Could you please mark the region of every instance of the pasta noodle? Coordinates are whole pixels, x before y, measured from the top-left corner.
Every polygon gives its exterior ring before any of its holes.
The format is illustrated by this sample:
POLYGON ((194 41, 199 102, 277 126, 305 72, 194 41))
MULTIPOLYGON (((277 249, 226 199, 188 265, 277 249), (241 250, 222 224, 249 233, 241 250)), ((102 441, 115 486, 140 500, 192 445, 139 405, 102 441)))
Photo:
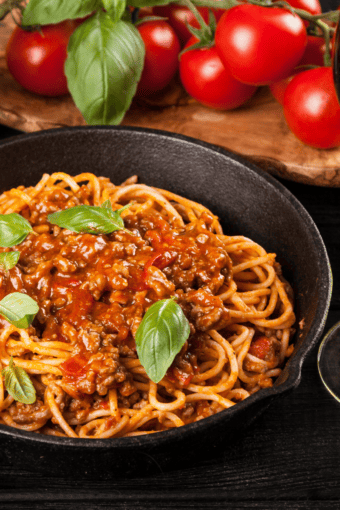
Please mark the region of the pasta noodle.
POLYGON ((272 385, 293 350, 291 341, 295 319, 291 287, 283 278, 275 256, 248 238, 224 234, 217 217, 202 205, 167 191, 140 184, 132 177, 119 186, 102 177, 87 173, 75 177, 59 172, 52 175, 45 175, 35 187, 18 187, 0 195, 0 214, 20 213, 32 224, 34 232, 13 249, 20 251, 19 264, 9 271, 0 270, 0 298, 13 291, 25 292, 38 302, 40 309, 29 329, 19 329, 0 318, 0 359, 2 368, 7 367, 12 356, 16 366, 26 369, 35 387, 38 399, 32 404, 23 404, 10 397, 1 381, 0 392, 0 423, 16 428, 60 437, 99 438, 126 437, 162 431, 194 422, 233 406, 255 392, 272 385), (159 384, 151 381, 137 356, 134 339, 143 316, 152 303, 175 295, 190 324, 190 336, 159 384), (81 204, 98 206, 109 199, 114 210, 130 205, 122 214, 126 229, 104 235, 78 234, 48 223, 47 214, 81 204))

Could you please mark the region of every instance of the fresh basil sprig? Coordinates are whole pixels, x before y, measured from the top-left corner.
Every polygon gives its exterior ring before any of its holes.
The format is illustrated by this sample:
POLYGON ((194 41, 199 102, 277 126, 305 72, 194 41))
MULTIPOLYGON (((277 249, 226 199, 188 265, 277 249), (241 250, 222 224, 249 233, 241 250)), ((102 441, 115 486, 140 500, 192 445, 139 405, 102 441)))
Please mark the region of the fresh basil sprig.
POLYGON ((47 215, 50 223, 77 233, 104 234, 108 234, 118 230, 124 230, 124 222, 120 215, 120 214, 131 205, 129 204, 118 210, 113 211, 112 206, 109 200, 108 200, 103 203, 101 207, 84 205, 77 206, 47 215))
POLYGON ((0 268, 5 270, 6 271, 7 271, 14 267, 17 263, 20 257, 20 252, 16 251, 13 251, 9 252, 4 252, 0 253, 0 268))
POLYGON ((30 0, 24 11, 22 19, 22 25, 26 26, 35 25, 41 25, 53 23, 58 23, 67 19, 73 19, 85 17, 97 9, 102 7, 102 4, 100 0, 57 0, 30 0))
POLYGON ((12 247, 19 244, 26 238, 29 233, 33 231, 32 227, 28 221, 24 217, 19 214, 15 213, 9 214, 0 214, 0 247, 12 247))
POLYGON ((36 392, 34 387, 30 378, 24 369, 15 365, 12 356, 8 366, 2 370, 2 375, 4 378, 4 383, 7 391, 15 400, 25 404, 33 404, 36 399, 36 392))
POLYGON ((130 106, 143 70, 145 51, 144 43, 138 31, 131 22, 112 19, 111 14, 98 10, 96 14, 80 25, 71 35, 68 46, 68 56, 64 66, 69 90, 77 107, 78 107, 87 123, 94 125, 113 124, 119 124, 130 106))
POLYGON ((171 365, 174 359, 188 338, 190 333, 190 326, 180 306, 172 299, 165 299, 154 303, 148 310, 144 316, 142 321, 138 328, 135 339, 138 356, 141 363, 151 380, 157 383, 165 376, 166 372, 171 365))
POLYGON ((20 329, 28 328, 31 324, 35 316, 39 310, 39 307, 35 300, 34 300, 26 294, 18 292, 7 294, 0 302, 0 315, 13 325, 20 329))
POLYGON ((102 3, 105 10, 110 16, 114 22, 119 21, 121 18, 126 8, 126 0, 102 0, 102 3))

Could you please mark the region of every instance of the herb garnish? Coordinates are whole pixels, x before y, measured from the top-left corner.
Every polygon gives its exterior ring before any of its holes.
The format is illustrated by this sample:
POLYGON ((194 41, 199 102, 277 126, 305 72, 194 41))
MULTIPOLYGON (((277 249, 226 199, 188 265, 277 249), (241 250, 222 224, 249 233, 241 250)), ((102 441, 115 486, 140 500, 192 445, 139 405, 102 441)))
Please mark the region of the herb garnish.
POLYGON ((26 238, 29 233, 33 231, 32 227, 28 221, 24 217, 19 214, 15 213, 8 214, 0 214, 0 247, 12 247, 21 243, 26 238))
POLYGON ((36 398, 36 392, 34 387, 30 378, 24 369, 15 365, 12 356, 8 366, 2 370, 2 375, 4 378, 4 383, 7 391, 15 400, 25 404, 31 404, 35 402, 36 398))
POLYGON ((166 372, 188 338, 190 333, 190 326, 180 306, 172 299, 165 299, 157 302, 152 305, 145 314, 136 334, 136 346, 139 359, 151 380, 157 383, 165 376, 166 372))
POLYGON ((10 323, 20 329, 24 329, 29 327, 39 309, 39 307, 35 300, 34 300, 26 294, 18 292, 7 294, 0 302, 0 314, 10 323))
POLYGON ((4 252, 0 253, 0 268, 5 270, 6 271, 7 271, 14 267, 17 263, 20 257, 20 252, 16 251, 13 251, 9 252, 4 252))
POLYGON ((120 215, 120 214, 131 205, 129 204, 118 210, 113 211, 110 200, 106 200, 100 207, 96 206, 81 205, 73 207, 48 215, 48 220, 50 223, 77 233, 104 234, 108 234, 118 230, 124 230, 124 222, 120 215))

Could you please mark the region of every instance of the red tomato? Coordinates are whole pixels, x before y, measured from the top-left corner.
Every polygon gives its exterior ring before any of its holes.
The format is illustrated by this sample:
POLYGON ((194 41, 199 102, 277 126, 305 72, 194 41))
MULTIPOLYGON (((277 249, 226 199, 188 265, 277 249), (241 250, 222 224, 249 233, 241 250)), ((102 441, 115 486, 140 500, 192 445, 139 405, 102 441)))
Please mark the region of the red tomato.
MULTIPOLYGON (((174 29, 179 39, 182 46, 182 48, 192 36, 186 25, 186 23, 196 28, 199 28, 199 24, 195 16, 189 8, 175 4, 169 4, 162 6, 156 6, 152 9, 155 15, 168 18, 168 22, 174 29)), ((209 9, 205 7, 200 7, 198 10, 207 24, 209 20, 209 9)), ((215 15, 216 21, 218 21, 225 11, 224 9, 213 10, 215 15)))
MULTIPOLYGON (((182 54, 180 60, 180 76, 183 86, 190 95, 199 102, 206 106, 221 110, 226 110, 236 108, 245 102, 254 94, 256 87, 244 84, 234 79, 229 70, 223 64, 218 54, 215 46, 190 50, 182 54)), ((195 43, 197 40, 194 36, 185 47, 188 47, 195 43)))
POLYGON ((283 105, 285 92, 288 85, 296 74, 303 71, 305 69, 295 69, 292 73, 292 75, 277 82, 275 82, 269 85, 270 90, 275 99, 282 105, 283 105))
POLYGON ((224 64, 229 67, 233 76, 240 81, 254 85, 266 85, 290 75, 292 71, 302 58, 307 42, 307 36, 306 29, 300 17, 294 15, 285 9, 277 8, 269 8, 248 4, 243 4, 226 11, 218 23, 215 38, 217 49, 224 64))
MULTIPOLYGON (((323 13, 322 12, 322 8, 320 3, 319 0, 287 0, 288 2, 292 7, 304 10, 314 15, 323 13)), ((309 25, 309 22, 306 20, 304 20, 305 27, 309 25)))
POLYGON ((64 65, 67 55, 67 47, 69 39, 74 30, 79 26, 79 21, 74 21, 68 20, 54 25, 46 25, 35 31, 27 31, 17 26, 14 30, 8 42, 6 52, 7 65, 10 72, 22 87, 34 93, 49 96, 60 96, 68 93, 67 81, 64 72, 64 65))
POLYGON ((178 55, 180 51, 180 44, 177 36, 173 28, 167 22, 160 20, 155 21, 148 21, 138 26, 137 27, 145 45, 145 58, 143 72, 137 90, 137 96, 144 96, 152 94, 166 87, 175 75, 178 68, 178 55))
POLYGON ((255 356, 260 359, 264 360, 266 357, 270 352, 272 345, 272 341, 268 338, 264 336, 262 336, 254 340, 253 340, 251 344, 248 352, 254 356, 255 356))
POLYGON ((313 147, 325 149, 332 148, 340 146, 340 106, 337 99, 333 79, 332 68, 328 67, 321 67, 309 70, 300 73, 294 77, 287 87, 284 98, 284 112, 286 120, 290 128, 297 137, 304 143, 313 147))
POLYGON ((292 7, 304 10, 314 15, 323 13, 322 12, 322 8, 320 3, 319 0, 287 0, 288 2, 292 7))
POLYGON ((299 65, 307 65, 324 66, 324 59, 323 59, 325 52, 325 40, 323 37, 319 37, 310 35, 308 35, 307 45, 304 53, 299 65))
MULTIPOLYGON (((278 102, 283 105, 285 91, 293 76, 297 74, 306 70, 303 66, 313 65, 316 66, 323 66, 324 62, 323 58, 325 51, 325 41, 323 37, 312 36, 308 35, 308 42, 306 47, 305 52, 297 68, 295 68, 290 76, 281 80, 277 82, 272 83, 269 87, 273 95, 278 102)), ((331 45, 331 51, 332 49, 332 43, 331 45)))

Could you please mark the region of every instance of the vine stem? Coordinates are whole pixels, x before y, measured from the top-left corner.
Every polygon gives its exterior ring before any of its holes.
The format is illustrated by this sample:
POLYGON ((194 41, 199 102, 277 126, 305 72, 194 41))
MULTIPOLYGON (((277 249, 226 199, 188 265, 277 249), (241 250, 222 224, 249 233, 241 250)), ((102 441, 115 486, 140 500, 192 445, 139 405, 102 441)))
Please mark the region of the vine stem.
POLYGON ((183 5, 189 8, 194 15, 198 22, 200 28, 195 28, 191 26, 186 22, 186 26, 190 33, 196 37, 198 41, 187 48, 185 48, 180 52, 180 56, 187 51, 200 48, 204 48, 211 47, 214 43, 214 37, 216 29, 216 21, 214 16, 211 11, 209 14, 209 21, 207 25, 201 14, 197 8, 191 0, 182 0, 183 5))
POLYGON ((190 0, 182 0, 182 3, 192 11, 198 21, 201 28, 205 26, 206 26, 205 22, 200 13, 197 9, 193 2, 190 0))
MULTIPOLYGON (((340 11, 332 11, 315 15, 314 15, 302 9, 294 8, 285 0, 279 0, 275 1, 269 0, 248 0, 248 4, 256 5, 267 8, 277 8, 279 7, 288 9, 292 13, 309 22, 313 25, 318 27, 322 32, 325 42, 326 51, 325 49, 324 62, 325 66, 330 66, 331 62, 330 43, 331 37, 334 33, 335 29, 327 24, 325 21, 326 20, 338 23, 340 19, 340 11)), ((193 3, 195 7, 203 7, 224 9, 228 9, 244 3, 242 0, 219 0, 218 2, 215 0, 191 0, 191 6, 193 3)), ((188 6, 188 0, 179 0, 175 3, 182 5, 188 6)))
MULTIPOLYGON (((274 1, 270 0, 248 0, 246 3, 264 7, 281 7, 289 9, 293 13, 308 21, 313 22, 320 20, 328 20, 336 22, 339 21, 340 11, 331 11, 324 13, 314 15, 304 10, 292 7, 287 1, 283 0, 274 1)), ((238 5, 244 5, 243 0, 217 0, 195 0, 191 0, 196 7, 203 7, 223 9, 229 9, 238 5)), ((182 0, 175 2, 181 5, 186 5, 186 3, 182 0)))
POLYGON ((327 67, 332 65, 332 60, 330 48, 330 43, 331 35, 330 28, 327 24, 320 20, 318 20, 314 23, 322 30, 324 38, 325 38, 325 48, 324 61, 324 65, 327 67))

